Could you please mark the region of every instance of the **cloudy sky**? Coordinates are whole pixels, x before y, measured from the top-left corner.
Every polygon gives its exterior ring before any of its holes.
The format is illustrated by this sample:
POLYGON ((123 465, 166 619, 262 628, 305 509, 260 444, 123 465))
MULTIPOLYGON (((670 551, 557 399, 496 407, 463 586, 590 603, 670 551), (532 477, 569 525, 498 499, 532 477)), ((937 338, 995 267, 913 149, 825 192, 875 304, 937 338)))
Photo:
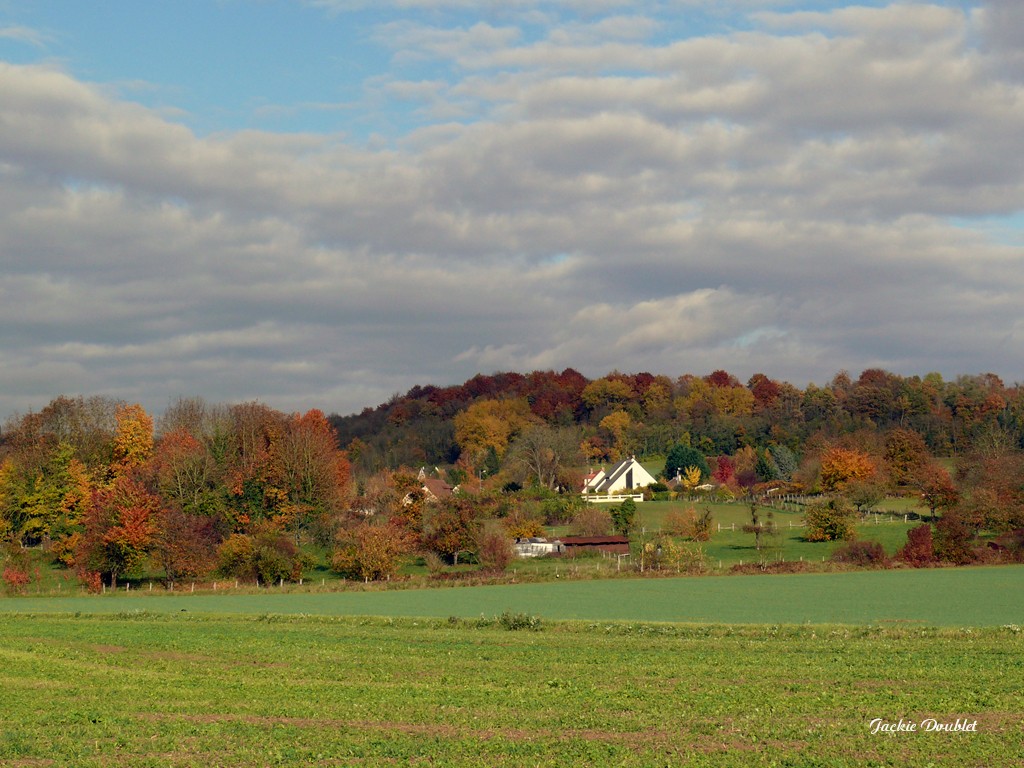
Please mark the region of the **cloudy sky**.
POLYGON ((1017 0, 903 2, 810 0, 139 0, 0 0, 0 416, 42 407, 56 394, 103 394, 140 402, 156 413, 180 394, 222 403, 256 399, 283 410, 357 411, 418 383, 455 384, 478 372, 574 367, 592 377, 614 370, 704 374, 723 367, 744 379, 758 370, 801 386, 876 365, 902 374, 995 372, 1011 383, 1024 377, 1024 4, 1017 0))

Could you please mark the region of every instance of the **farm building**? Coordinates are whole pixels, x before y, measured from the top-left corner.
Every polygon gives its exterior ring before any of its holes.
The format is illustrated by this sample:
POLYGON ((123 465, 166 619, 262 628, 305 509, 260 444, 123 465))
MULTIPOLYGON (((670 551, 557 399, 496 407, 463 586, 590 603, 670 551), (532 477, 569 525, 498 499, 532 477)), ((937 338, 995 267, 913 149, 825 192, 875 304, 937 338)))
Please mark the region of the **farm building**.
POLYGON ((560 553, 561 543, 559 540, 550 541, 542 537, 531 537, 529 538, 517 538, 515 542, 515 547, 517 554, 521 557, 539 557, 560 553))
POLYGON ((583 552, 597 551, 615 554, 629 554, 629 538, 624 536, 576 536, 574 537, 564 537, 560 540, 561 548, 560 554, 570 557, 583 552))
POLYGON ((656 482, 655 478, 636 460, 634 455, 618 463, 607 472, 603 469, 588 474, 584 480, 583 494, 593 493, 604 494, 620 492, 628 489, 645 487, 656 482))

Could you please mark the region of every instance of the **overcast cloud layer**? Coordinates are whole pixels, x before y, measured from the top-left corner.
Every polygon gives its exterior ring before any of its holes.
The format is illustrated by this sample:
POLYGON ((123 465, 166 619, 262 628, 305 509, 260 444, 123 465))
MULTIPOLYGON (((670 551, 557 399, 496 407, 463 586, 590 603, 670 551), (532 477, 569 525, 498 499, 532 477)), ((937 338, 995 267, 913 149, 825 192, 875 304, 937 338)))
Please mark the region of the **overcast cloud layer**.
MULTIPOLYGON (((478 372, 574 367, 593 377, 614 369, 679 375, 724 368, 744 378, 757 371, 801 385, 877 365, 902 374, 995 372, 1010 381, 1024 379, 1024 56, 1024 2, 870 4, 735 1, 698 31, 679 24, 691 2, 502 2, 395 0, 365 30, 388 64, 364 76, 356 121, 401 113, 388 133, 196 129, 201 118, 132 98, 142 86, 90 81, 54 51, 54 31, 0 21, 0 38, 38 52, 38 61, 0 64, 0 415, 40 408, 58 394, 110 394, 160 410, 177 394, 230 402, 257 398, 277 408, 352 412, 417 383, 456 383, 478 372)), ((309 0, 294 7, 333 23, 368 6, 356 0, 309 0)))

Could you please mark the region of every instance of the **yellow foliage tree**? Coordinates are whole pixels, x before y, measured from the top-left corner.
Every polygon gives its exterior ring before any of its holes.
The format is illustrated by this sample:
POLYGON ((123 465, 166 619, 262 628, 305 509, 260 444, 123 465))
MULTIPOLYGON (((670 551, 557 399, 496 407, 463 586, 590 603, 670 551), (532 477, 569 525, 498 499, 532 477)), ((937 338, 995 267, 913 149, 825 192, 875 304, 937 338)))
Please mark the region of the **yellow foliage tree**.
POLYGON ((689 466, 684 469, 681 474, 681 484, 685 490, 690 491, 694 489, 701 484, 702 473, 699 467, 693 466, 689 466))
POLYGON ((454 421, 456 441, 463 452, 469 454, 474 465, 480 464, 489 449, 493 448, 499 459, 503 456, 513 438, 534 420, 526 399, 506 399, 504 400, 482 400, 474 403, 455 417, 454 421))
POLYGON ((611 453, 613 459, 619 459, 628 454, 631 448, 629 441, 628 433, 633 424, 631 417, 624 410, 618 410, 603 418, 598 426, 610 434, 612 444, 611 453))
POLYGON ((116 427, 113 445, 113 454, 112 469, 115 475, 122 475, 140 467, 148 461, 153 452, 154 442, 153 421, 140 404, 132 404, 118 407, 115 415, 116 427))

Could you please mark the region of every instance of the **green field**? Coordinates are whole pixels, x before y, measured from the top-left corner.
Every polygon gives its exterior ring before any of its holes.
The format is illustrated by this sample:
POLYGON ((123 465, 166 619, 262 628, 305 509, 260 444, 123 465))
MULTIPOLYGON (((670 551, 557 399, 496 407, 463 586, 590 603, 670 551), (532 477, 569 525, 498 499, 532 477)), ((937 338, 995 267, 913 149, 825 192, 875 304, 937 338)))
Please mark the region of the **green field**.
POLYGON ((539 631, 511 631, 491 620, 443 620, 201 616, 193 612, 129 617, 6 615, 0 623, 0 766, 265 766, 432 765, 457 766, 1010 766, 1024 756, 1021 690, 1024 685, 1024 647, 1019 628, 947 629, 816 626, 749 627, 586 623, 542 624, 539 631), (871 733, 873 720, 918 723, 918 733, 871 733), (975 732, 923 732, 928 717, 940 723, 974 723, 975 732))
POLYGON ((1024 566, 918 570, 913 569, 820 574, 557 580, 543 583, 449 588, 328 592, 267 589, 259 593, 170 595, 161 591, 72 598, 0 598, 0 612, 40 612, 121 613, 135 611, 200 613, 354 615, 449 617, 492 616, 507 611, 532 614, 549 620, 558 619, 770 624, 912 622, 931 626, 978 627, 1024 623, 1024 566))

